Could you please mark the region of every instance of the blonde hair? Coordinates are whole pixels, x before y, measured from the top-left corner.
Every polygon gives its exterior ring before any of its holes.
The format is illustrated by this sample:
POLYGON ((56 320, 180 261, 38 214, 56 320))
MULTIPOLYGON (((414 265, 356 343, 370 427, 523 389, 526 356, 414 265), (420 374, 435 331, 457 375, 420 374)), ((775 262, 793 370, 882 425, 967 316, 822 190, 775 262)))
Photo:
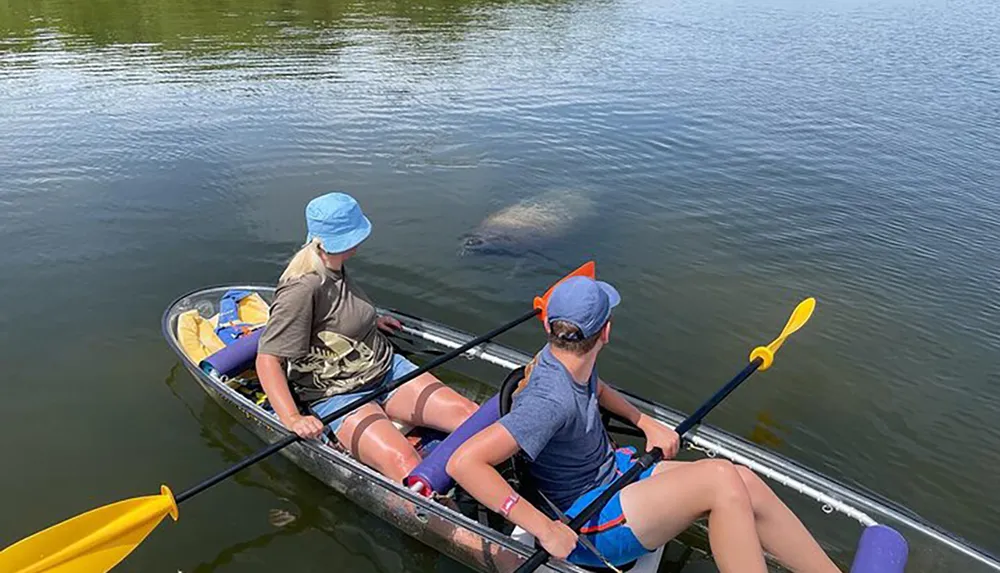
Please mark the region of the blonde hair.
POLYGON ((287 281, 296 279, 311 273, 316 273, 322 280, 325 276, 326 267, 320 255, 321 244, 319 238, 313 238, 310 242, 306 243, 291 259, 279 279, 279 284, 287 281))

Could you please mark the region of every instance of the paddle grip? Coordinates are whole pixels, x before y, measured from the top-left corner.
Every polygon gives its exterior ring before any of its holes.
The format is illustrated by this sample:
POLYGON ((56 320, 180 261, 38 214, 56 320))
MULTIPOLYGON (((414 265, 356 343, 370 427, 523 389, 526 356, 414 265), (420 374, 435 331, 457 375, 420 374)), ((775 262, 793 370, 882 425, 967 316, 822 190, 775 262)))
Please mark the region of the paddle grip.
MULTIPOLYGON (((567 524, 576 533, 595 514, 601 510, 615 494, 635 480, 640 473, 662 460, 664 454, 660 448, 655 447, 643 455, 624 473, 567 524)), ((761 358, 756 358, 729 382, 721 388, 706 402, 676 427, 675 431, 682 436, 701 422, 706 415, 761 366, 762 362, 761 358)), ((546 562, 550 556, 544 549, 538 549, 530 558, 517 569, 514 573, 530 573, 546 562)))
MULTIPOLYGON (((490 340, 539 314, 540 310, 533 309, 518 318, 477 337, 450 351, 432 360, 413 371, 393 381, 382 388, 322 417, 321 421, 324 425, 353 411, 364 404, 390 392, 417 377, 481 344, 490 340)), ((222 472, 180 493, 175 499, 178 504, 196 495, 248 467, 266 458, 285 447, 303 438, 293 433, 222 472)))

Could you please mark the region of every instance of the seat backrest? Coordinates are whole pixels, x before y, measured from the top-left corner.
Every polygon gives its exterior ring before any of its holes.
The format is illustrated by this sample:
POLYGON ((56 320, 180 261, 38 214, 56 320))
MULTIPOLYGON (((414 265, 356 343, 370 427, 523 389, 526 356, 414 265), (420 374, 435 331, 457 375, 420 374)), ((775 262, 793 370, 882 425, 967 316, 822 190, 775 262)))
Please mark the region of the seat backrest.
MULTIPOLYGON (((499 413, 501 417, 510 412, 514 396, 526 386, 533 365, 533 361, 527 365, 516 368, 509 373, 501 385, 498 393, 499 405, 499 413)), ((540 503, 528 467, 531 463, 529 458, 520 450, 510 461, 512 466, 514 483, 511 484, 524 498, 537 507, 545 508, 540 503)))
POLYGON ((513 396, 527 384, 526 367, 522 366, 515 369, 510 372, 500 386, 499 395, 499 408, 500 416, 503 416, 510 412, 513 400, 513 396))
POLYGON ((500 387, 499 395, 500 407, 500 416, 506 415, 511 410, 514 395, 523 390, 527 384, 538 357, 536 354, 525 366, 516 368, 510 372, 500 387))

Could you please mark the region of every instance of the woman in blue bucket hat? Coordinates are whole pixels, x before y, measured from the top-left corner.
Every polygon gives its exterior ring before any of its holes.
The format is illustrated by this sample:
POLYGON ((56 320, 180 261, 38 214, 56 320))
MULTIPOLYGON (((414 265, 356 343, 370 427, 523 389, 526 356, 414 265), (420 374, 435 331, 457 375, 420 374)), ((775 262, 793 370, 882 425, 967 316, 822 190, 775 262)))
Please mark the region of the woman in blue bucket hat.
MULTIPOLYGON (((279 280, 267 325, 261 337, 256 365, 260 379, 271 404, 283 425, 304 438, 319 438, 324 430, 319 418, 358 399, 415 370, 416 366, 395 351, 384 334, 402 326, 389 316, 378 316, 370 299, 348 273, 345 264, 371 232, 372 225, 352 196, 334 191, 311 200, 305 210, 308 233, 305 245, 294 255, 279 280), (300 411, 300 404, 312 414, 300 411)), ((349 449, 355 458, 399 482, 420 462, 420 456, 392 421, 434 428, 451 433, 476 410, 476 404, 444 385, 430 373, 423 374, 390 393, 329 424, 339 442, 349 449)))

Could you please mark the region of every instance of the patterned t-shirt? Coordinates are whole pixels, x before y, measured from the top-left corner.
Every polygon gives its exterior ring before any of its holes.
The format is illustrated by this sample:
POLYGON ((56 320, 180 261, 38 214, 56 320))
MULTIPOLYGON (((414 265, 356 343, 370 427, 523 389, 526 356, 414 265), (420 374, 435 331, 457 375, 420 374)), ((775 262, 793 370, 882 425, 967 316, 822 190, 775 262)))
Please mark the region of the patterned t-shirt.
POLYGON ((380 382, 388 372, 392 363, 393 349, 387 338, 377 328, 375 308, 360 287, 351 280, 345 268, 340 271, 327 270, 324 277, 312 273, 281 283, 276 290, 268 321, 258 347, 258 351, 288 360, 289 380, 300 399, 308 403, 339 394, 363 390, 380 382))

